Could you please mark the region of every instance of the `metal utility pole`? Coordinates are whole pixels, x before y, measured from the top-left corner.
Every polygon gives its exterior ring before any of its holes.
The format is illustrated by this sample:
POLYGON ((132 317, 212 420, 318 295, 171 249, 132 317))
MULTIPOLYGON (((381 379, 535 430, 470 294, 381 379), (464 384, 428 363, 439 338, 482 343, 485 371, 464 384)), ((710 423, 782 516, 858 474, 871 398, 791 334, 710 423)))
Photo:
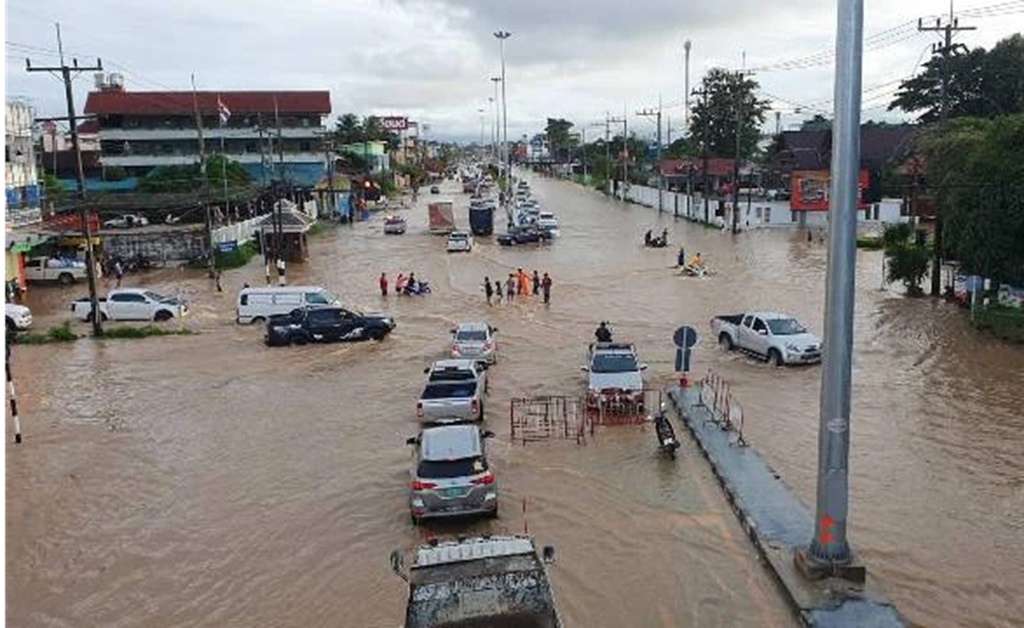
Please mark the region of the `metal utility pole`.
MULTIPOLYGON (((943 32, 943 43, 941 47, 933 46, 933 54, 941 55, 943 60, 940 87, 940 126, 944 126, 948 118, 949 102, 949 84, 950 78, 949 59, 959 46, 954 46, 952 42, 953 36, 959 32, 976 30, 976 27, 961 27, 954 16, 952 0, 950 0, 950 13, 947 21, 944 25, 940 19, 936 19, 934 26, 923 26, 923 21, 918 19, 918 32, 943 32)), ((931 296, 938 296, 941 292, 942 237, 943 225, 940 209, 936 203, 935 210, 935 224, 933 248, 933 259, 931 283, 931 296)))
POLYGON ((77 59, 72 59, 72 66, 66 65, 64 61, 60 24, 56 23, 56 29, 60 67, 33 67, 30 60, 26 58, 26 71, 31 72, 60 72, 61 78, 64 84, 67 114, 66 120, 69 124, 72 145, 76 158, 76 193, 82 232, 86 248, 86 272, 91 306, 93 335, 102 336, 103 332, 96 281, 96 264, 86 200, 85 178, 72 87, 72 73, 92 71, 103 71, 102 61, 98 58, 95 66, 79 66, 77 59))
MULTIPOLYGON (((709 188, 709 178, 708 174, 709 162, 707 128, 705 124, 701 139, 702 147, 702 193, 704 208, 704 223, 710 223, 709 188)), ((703 87, 693 91, 694 94, 702 99, 702 104, 706 110, 707 104, 708 93, 703 87)))
MULTIPOLYGON (((508 144, 507 125, 506 73, 504 52, 505 46, 505 40, 511 36, 511 32, 500 30, 493 34, 499 40, 499 44, 501 61, 501 90, 502 112, 502 129, 504 152, 504 161, 506 172, 506 184, 511 191, 511 158, 508 144)), ((506 203, 509 195, 507 192, 506 197, 506 203)))
POLYGON ((689 86, 690 82, 690 61, 691 43, 689 39, 684 42, 684 56, 685 60, 684 77, 684 133, 689 133, 689 102, 690 90, 689 86))
MULTIPOLYGON (((611 165, 610 124, 611 120, 610 113, 606 111, 605 130, 606 166, 605 164, 606 176, 606 188, 612 188, 613 172, 611 165)), ((606 189, 605 193, 609 194, 612 190, 606 189)))
POLYGON ((863 0, 839 0, 834 89, 835 114, 832 165, 826 295, 824 318, 824 354, 820 403, 817 495, 814 537, 807 548, 798 550, 795 556, 796 566, 807 576, 813 578, 836 576, 862 581, 866 574, 862 567, 855 566, 847 538, 848 494, 848 464, 850 440, 850 412, 857 216, 863 45, 863 0))
POLYGON ((194 73, 191 77, 194 116, 197 130, 198 147, 200 163, 201 185, 200 199, 204 208, 206 235, 208 250, 208 258, 207 262, 208 274, 211 279, 215 276, 213 232, 213 224, 208 196, 207 164, 202 122, 194 78, 194 73))
MULTIPOLYGON (((744 79, 747 74, 744 69, 735 74, 736 86, 736 109, 735 152, 733 164, 732 216, 732 226, 731 230, 733 234, 738 233, 739 209, 739 187, 740 165, 742 154, 742 140, 744 95, 743 87, 744 79)), ((745 67, 745 51, 743 57, 745 67)))
POLYGON ((626 143, 626 122, 625 118, 614 118, 608 117, 608 124, 623 124, 624 131, 623 132, 623 147, 621 152, 620 150, 620 156, 623 161, 623 179, 620 186, 621 190, 621 198, 625 200, 625 157, 627 144, 626 143))
POLYGON ((644 109, 637 112, 636 115, 646 117, 652 117, 656 118, 657 126, 657 137, 656 160, 658 172, 659 198, 658 207, 659 214, 663 211, 664 185, 664 179, 661 167, 662 145, 662 125, 661 121, 662 115, 662 108, 660 102, 658 110, 648 109, 644 109))

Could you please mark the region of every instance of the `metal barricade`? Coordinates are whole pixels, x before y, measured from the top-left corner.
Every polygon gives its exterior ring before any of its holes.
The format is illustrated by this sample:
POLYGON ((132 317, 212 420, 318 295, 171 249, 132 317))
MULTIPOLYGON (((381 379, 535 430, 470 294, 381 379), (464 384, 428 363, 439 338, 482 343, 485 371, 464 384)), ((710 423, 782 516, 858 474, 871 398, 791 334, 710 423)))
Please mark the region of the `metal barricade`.
POLYGON ((713 423, 721 429, 735 435, 735 439, 730 442, 742 447, 747 445, 743 435, 744 412, 742 407, 732 394, 728 382, 716 372, 710 370, 701 381, 700 400, 700 405, 708 409, 709 415, 704 424, 713 423))
POLYGON ((589 392, 586 400, 587 414, 587 420, 592 425, 610 426, 623 425, 641 425, 647 423, 648 415, 659 408, 663 400, 663 392, 659 389, 645 389, 637 391, 614 389, 607 389, 595 394, 589 392))
POLYGON ((510 429, 512 442, 520 442, 524 445, 530 442, 536 442, 556 439, 569 440, 575 439, 576 443, 580 445, 586 444, 587 431, 593 434, 593 426, 589 425, 582 408, 582 402, 578 397, 566 396, 539 396, 535 397, 513 399, 510 404, 510 429))

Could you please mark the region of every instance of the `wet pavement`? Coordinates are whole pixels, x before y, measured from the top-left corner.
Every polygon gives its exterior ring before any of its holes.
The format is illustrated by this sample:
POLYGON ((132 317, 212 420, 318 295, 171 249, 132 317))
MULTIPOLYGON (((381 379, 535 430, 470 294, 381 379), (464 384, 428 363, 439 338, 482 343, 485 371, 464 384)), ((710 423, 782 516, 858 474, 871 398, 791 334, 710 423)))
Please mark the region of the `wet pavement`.
MULTIPOLYGON (((825 248, 793 232, 757 232, 734 237, 560 183, 534 178, 535 194, 561 221, 562 238, 548 246, 503 248, 484 238, 470 254, 444 254, 444 238, 426 234, 426 193, 408 213, 409 234, 384 237, 381 215, 366 224, 336 227, 314 238, 309 264, 289 267, 289 283, 324 284, 354 305, 394 313, 399 326, 385 342, 271 349, 261 346, 262 330, 233 324, 233 299, 243 282, 263 283, 261 263, 225 273, 221 295, 195 270, 161 269, 140 277, 147 285, 191 299, 193 336, 16 347, 15 365, 25 444, 7 446, 7 621, 16 626, 145 625, 398 626, 404 609, 405 589, 386 563, 390 549, 414 545, 422 534, 409 521, 405 492, 411 455, 403 440, 415 433, 414 406, 427 362, 446 355, 448 329, 455 320, 486 319, 499 328, 500 361, 492 373, 487 426, 498 433, 491 449, 503 495, 499 521, 428 526, 430 533, 528 530, 559 553, 551 574, 560 608, 570 626, 786 626, 795 621, 718 490, 707 464, 687 440, 677 462, 658 458, 651 428, 605 427, 584 447, 569 441, 510 445, 507 407, 512 396, 580 393, 585 385, 579 366, 597 320, 609 320, 618 338, 636 341, 652 384, 672 382, 671 330, 687 322, 705 333, 712 315, 754 309, 785 310, 820 332, 825 248), (551 306, 532 298, 511 306, 485 306, 482 276, 502 277, 519 267, 553 275, 551 306), (702 253, 715 275, 700 279, 678 277, 672 270, 676 249, 649 250, 640 246, 644 230, 668 225, 670 242, 702 253), (375 278, 412 270, 435 289, 425 298, 380 298, 375 278)), ((963 314, 947 304, 879 292, 881 254, 858 252, 850 533, 858 552, 907 620, 922 625, 1010 625, 1024 615, 1024 416, 1018 411, 1024 382, 1024 351, 975 334, 963 314)), ((746 437, 808 504, 814 501, 819 367, 773 369, 737 354, 724 354, 706 337, 697 348, 695 369, 715 368, 729 379, 746 412, 746 437)), ((86 291, 79 286, 34 290, 29 297, 39 329, 66 317, 67 303, 86 291)), ((444 196, 457 199, 457 221, 465 225, 467 198, 447 183, 444 196)))

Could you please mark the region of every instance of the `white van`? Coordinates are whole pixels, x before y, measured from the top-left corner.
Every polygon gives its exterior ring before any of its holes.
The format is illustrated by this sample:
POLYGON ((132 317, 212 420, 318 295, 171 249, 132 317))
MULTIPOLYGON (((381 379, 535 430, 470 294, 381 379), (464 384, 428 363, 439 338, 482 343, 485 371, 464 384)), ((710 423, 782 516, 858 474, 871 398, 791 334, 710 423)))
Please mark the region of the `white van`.
POLYGON ((236 311, 236 321, 240 324, 250 324, 265 323, 271 315, 286 314, 297 308, 309 305, 335 305, 340 303, 336 295, 319 286, 286 286, 284 287, 252 287, 241 290, 238 296, 236 311))

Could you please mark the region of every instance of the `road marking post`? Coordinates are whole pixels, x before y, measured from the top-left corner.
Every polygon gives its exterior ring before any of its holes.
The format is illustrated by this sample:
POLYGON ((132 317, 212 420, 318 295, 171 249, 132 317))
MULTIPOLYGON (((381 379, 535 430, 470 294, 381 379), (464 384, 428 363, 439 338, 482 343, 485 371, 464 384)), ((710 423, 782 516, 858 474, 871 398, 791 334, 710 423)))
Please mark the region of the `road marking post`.
POLYGON ((17 400, 11 370, 11 353, 10 340, 8 339, 6 350, 6 379, 9 391, 9 400, 15 433, 14 442, 19 445, 22 441, 20 420, 17 407, 17 400))

